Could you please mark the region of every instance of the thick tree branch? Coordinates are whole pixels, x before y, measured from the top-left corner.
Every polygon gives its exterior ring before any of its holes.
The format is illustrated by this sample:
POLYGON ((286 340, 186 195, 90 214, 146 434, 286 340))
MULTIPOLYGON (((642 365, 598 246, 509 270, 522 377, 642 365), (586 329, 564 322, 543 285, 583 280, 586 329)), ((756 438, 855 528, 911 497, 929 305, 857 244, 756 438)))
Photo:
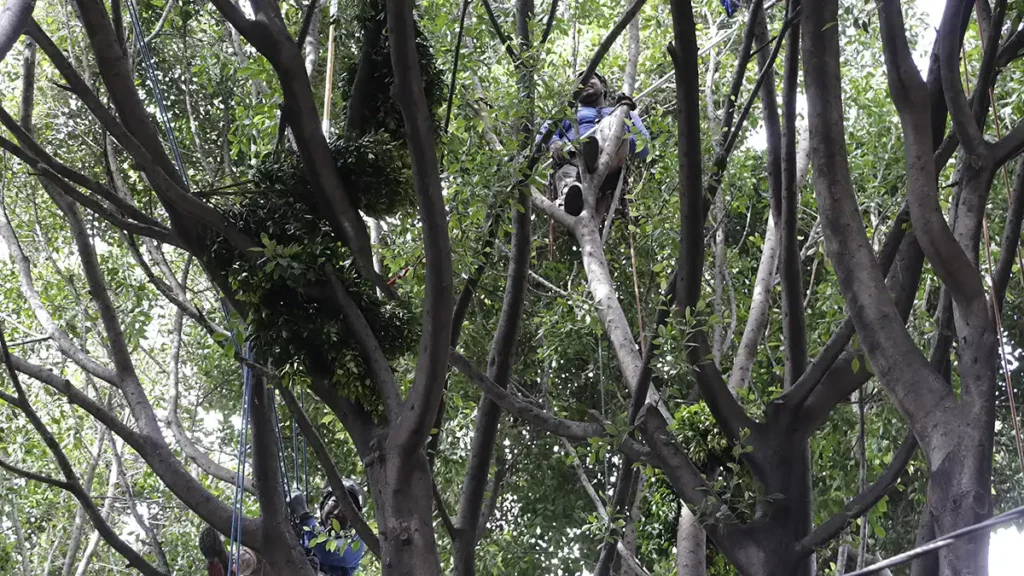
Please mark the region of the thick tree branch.
POLYGON ((378 111, 370 109, 369 102, 372 95, 374 72, 374 65, 373 61, 374 53, 380 46, 385 23, 383 19, 373 19, 362 32, 362 37, 359 63, 349 99, 345 129, 347 136, 358 137, 366 131, 366 125, 378 111))
POLYGON ((999 167, 1011 160, 1018 155, 1024 150, 1024 121, 1020 121, 1017 125, 1000 140, 992 145, 992 162, 993 166, 999 167))
MULTIPOLYGON (((22 127, 8 114, 6 110, 0 107, 0 121, 15 137, 19 143, 29 155, 35 158, 37 162, 46 166, 62 178, 92 192, 112 205, 115 209, 132 218, 140 224, 163 231, 166 235, 171 232, 162 223, 142 211, 129 201, 95 180, 72 169, 54 158, 35 140, 31 126, 22 127)), ((26 101, 23 97, 22 105, 24 110, 26 101)), ((26 86, 31 77, 25 77, 26 86)), ((23 113, 22 123, 26 122, 23 113)))
MULTIPOLYGON (((37 43, 60 73, 74 93, 103 127, 133 159, 146 176, 168 211, 173 229, 180 234, 184 231, 194 232, 197 221, 226 236, 233 245, 244 253, 256 244, 224 221, 223 216, 213 208, 196 197, 185 192, 183 184, 176 180, 176 170, 164 151, 157 134, 150 124, 149 116, 142 105, 116 39, 98 36, 93 45, 102 71, 111 75, 110 83, 121 90, 115 98, 113 87, 107 86, 124 125, 110 112, 44 31, 33 20, 27 32, 37 43), (135 126, 136 132, 130 132, 126 126, 135 126), (142 122, 142 133, 134 122, 142 122)), ((194 234, 181 237, 190 250, 200 251, 201 238, 194 234)), ((106 15, 101 5, 100 22, 105 22, 106 15)))
POLYGON ((840 81, 838 27, 828 25, 838 19, 837 1, 827 0, 824 5, 803 15, 803 54, 816 193, 828 251, 862 345, 867 351, 877 375, 901 411, 908 416, 919 439, 925 439, 928 451, 939 446, 928 446, 932 428, 948 417, 955 404, 952 392, 939 375, 930 367, 905 328, 878 268, 860 216, 849 170, 843 120, 840 81))
MULTIPOLYGON (((728 382, 729 388, 734 394, 748 385, 753 367, 758 355, 760 341, 769 317, 771 292, 775 282, 778 252, 779 231, 772 216, 769 212, 767 220, 762 251, 752 291, 750 308, 742 336, 734 358, 728 382)), ((846 341, 838 345, 839 351, 846 346, 846 341)), ((849 330, 852 336, 852 323, 849 330)))
POLYGON ((344 320, 359 347, 370 374, 384 402, 385 413, 388 421, 393 422, 398 418, 401 398, 397 382, 377 339, 362 313, 354 302, 333 268, 328 263, 324 271, 330 284, 334 302, 340 309, 344 320))
POLYGON ((644 6, 646 0, 633 0, 632 4, 628 7, 612 28, 605 36, 590 60, 582 75, 579 79, 579 86, 585 86, 586 84, 596 71, 602 61, 617 39, 644 6))
MULTIPOLYGON (((996 367, 996 334, 990 307, 979 270, 967 250, 977 251, 972 228, 978 228, 983 216, 988 184, 983 189, 971 185, 979 180, 965 174, 960 203, 981 205, 975 209, 961 209, 956 218, 957 235, 949 229, 939 204, 937 179, 930 146, 932 140, 928 109, 920 105, 925 96, 925 86, 918 74, 907 42, 899 0, 889 0, 880 5, 879 11, 886 65, 891 93, 903 127, 906 164, 908 175, 908 200, 917 238, 932 267, 950 293, 956 308, 955 321, 960 343, 958 368, 963 384, 964 398, 978 399, 984 404, 989 404, 988 390, 994 383, 996 367)), ((991 183, 987 173, 983 172, 976 177, 991 183)), ((966 122, 976 127, 975 119, 971 117, 966 122)), ((946 40, 944 40, 942 58, 946 57, 946 40)), ((952 88, 947 84, 947 99, 952 88)))
POLYGON ((21 36, 31 16, 35 6, 35 0, 6 0, 0 11, 0 62, 2 62, 21 36))
MULTIPOLYGON (((795 20, 788 31, 783 79, 783 109, 781 175, 782 180, 780 232, 781 246, 780 273, 783 297, 783 316, 786 353, 785 387, 792 387, 807 369, 807 330, 803 304, 803 292, 802 271, 798 236, 799 228, 798 209, 800 201, 800 191, 797 179, 797 111, 800 27, 799 20, 795 20)), ((800 0, 789 0, 788 18, 794 18, 802 6, 800 0)))
POLYGON ((539 44, 541 46, 545 45, 553 29, 554 23, 557 17, 559 2, 558 0, 551 0, 549 11, 541 38, 539 44))
MULTIPOLYGON (((96 199, 81 192, 54 171, 51 166, 47 165, 18 145, 5 138, 0 137, 0 147, 16 156, 37 173, 44 185, 49 185, 58 188, 61 192, 96 214, 118 229, 149 237, 174 245, 178 244, 172 233, 163 225, 153 226, 122 217, 117 212, 96 199)), ((10 117, 0 107, 0 120, 10 117)))
POLYGON ((505 51, 512 60, 513 63, 518 63, 520 58, 513 47, 513 43, 503 29, 494 12, 489 0, 481 0, 489 21, 494 32, 505 51))
POLYGON ((982 132, 974 118, 962 84, 959 66, 962 37, 958 32, 958 24, 964 16, 963 11, 970 11, 973 0, 950 0, 946 5, 938 34, 939 50, 939 65, 941 73, 941 81, 946 103, 949 110, 953 125, 965 150, 970 156, 979 158, 987 155, 989 146, 984 140, 982 132))
MULTIPOLYGON (((848 317, 838 330, 834 332, 822 350, 794 386, 785 392, 782 397, 785 402, 795 407, 801 406, 823 380, 846 348, 855 332, 852 320, 848 317)), ((909 208, 905 203, 893 220, 877 258, 878 265, 883 274, 889 274, 906 235, 910 220, 909 208)))
POLYGON ((286 489, 281 472, 280 459, 284 456, 279 452, 274 431, 274 390, 268 386, 266 376, 255 373, 252 377, 251 422, 252 446, 252 476, 257 488, 261 523, 260 540, 262 545, 261 552, 270 572, 277 574, 286 574, 298 576, 315 576, 305 556, 304 551, 295 537, 285 496, 286 489))
POLYGON ((11 356, 12 362, 18 371, 48 386, 62 395, 68 402, 81 408, 103 426, 107 428, 124 440, 128 444, 137 450, 144 449, 145 443, 143 437, 137 432, 104 407, 92 399, 89 395, 72 385, 70 381, 45 368, 27 361, 17 356, 11 356))
POLYGON ((715 136, 716 154, 723 148, 729 137, 728 135, 732 132, 737 102, 745 80, 748 66, 750 61, 754 38, 757 32, 757 24, 760 14, 764 12, 763 0, 754 0, 748 9, 748 16, 740 49, 737 54, 737 60, 730 86, 724 105, 722 116, 721 132, 715 136))
MULTIPOLYGON (((67 482, 62 481, 52 477, 37 473, 18 467, 0 458, 0 468, 1 468, 15 475, 23 478, 70 492, 74 492, 72 486, 67 482)), ((6 394, 2 394, 1 398, 6 402, 16 407, 21 407, 22 405, 17 399, 6 394)))
POLYGON ((405 0, 387 0, 387 17, 392 63, 395 74, 395 93, 403 114, 422 226, 426 269, 423 328, 414 384, 403 406, 408 413, 402 416, 389 440, 397 442, 405 451, 421 450, 429 435, 430 428, 440 404, 448 362, 448 345, 450 341, 453 301, 453 283, 451 254, 446 215, 432 127, 416 50, 412 4, 405 0))
POLYGON ((1024 217, 1024 155, 1017 162, 1014 182, 1005 224, 999 260, 992 278, 992 287, 993 297, 999 308, 1002 310, 1016 255, 1019 249, 1022 224, 1024 217))
POLYGON ((328 221, 333 231, 352 252, 355 265, 360 274, 371 281, 382 293, 390 295, 394 292, 372 266, 372 248, 367 227, 355 207, 335 166, 332 154, 323 131, 300 49, 290 36, 282 20, 276 3, 260 2, 253 5, 257 20, 249 21, 238 13, 238 8, 229 0, 213 0, 214 5, 273 66, 282 89, 287 119, 295 139, 297 150, 303 165, 309 173, 312 192, 319 208, 328 221))
POLYGON ((891 95, 899 113, 904 133, 905 157, 908 174, 908 204, 920 244, 939 277, 950 289, 955 301, 966 308, 972 302, 985 306, 985 292, 979 275, 969 273, 974 267, 958 244, 945 219, 938 201, 937 177, 931 150, 932 141, 929 109, 921 104, 926 97, 926 87, 918 72, 909 48, 903 23, 902 11, 899 0, 887 0, 879 4, 879 11, 885 60, 891 95))
MULTIPOLYGON (((525 298, 531 251, 531 214, 528 187, 522 186, 517 200, 521 205, 513 208, 514 227, 511 241, 512 247, 502 308, 492 344, 487 369, 487 378, 501 389, 507 389, 514 363, 516 347, 525 306, 525 298)), ((501 416, 501 407, 487 395, 483 395, 478 406, 469 459, 461 493, 456 524, 460 532, 456 542, 455 562, 457 575, 473 573, 474 554, 479 534, 485 526, 480 524, 487 480, 501 416)))
MULTIPOLYGON (((488 361, 487 376, 499 387, 507 389, 514 363, 517 342, 523 317, 532 241, 531 226, 530 185, 520 184, 516 204, 512 207, 513 231, 511 241, 511 251, 502 306, 488 361)), ((485 394, 478 405, 472 442, 458 507, 456 524, 459 531, 454 542, 453 562, 456 575, 472 575, 475 571, 475 551, 479 536, 486 527, 484 504, 486 485, 501 417, 501 408, 485 394)), ((532 143, 530 120, 533 116, 534 72, 527 59, 517 65, 519 74, 517 84, 520 97, 523 101, 518 150, 522 153, 528 151, 532 143)), ((530 28, 535 9, 534 0, 518 0, 516 12, 520 54, 532 51, 530 28)), ((495 475, 496 487, 491 493, 495 499, 500 488, 500 478, 495 475)))
POLYGON ((676 305, 680 311, 694 308, 700 296, 704 254, 704 225, 705 213, 702 174, 698 50, 692 7, 688 0, 675 0, 671 3, 674 38, 674 45, 670 50, 676 74, 676 103, 679 116, 677 142, 678 154, 680 216, 680 246, 677 261, 676 305))

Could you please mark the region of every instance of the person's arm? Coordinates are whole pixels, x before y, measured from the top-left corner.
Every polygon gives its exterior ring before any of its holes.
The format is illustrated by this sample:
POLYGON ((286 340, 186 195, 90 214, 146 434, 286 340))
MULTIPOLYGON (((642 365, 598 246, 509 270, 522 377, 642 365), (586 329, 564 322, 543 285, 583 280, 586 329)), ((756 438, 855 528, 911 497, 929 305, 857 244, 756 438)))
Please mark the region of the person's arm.
POLYGON ((312 550, 311 542, 319 535, 320 531, 316 521, 311 515, 304 515, 300 519, 300 524, 301 530, 300 541, 303 548, 307 550, 312 550))
POLYGON ((642 160, 646 159, 650 151, 651 138, 639 115, 634 110, 630 114, 630 118, 632 125, 630 129, 632 134, 630 140, 630 152, 636 153, 637 158, 642 160), (637 152, 638 143, 637 142, 639 136, 641 147, 637 152))
POLYGON ((535 144, 540 143, 544 136, 547 130, 552 129, 553 133, 547 144, 549 146, 555 142, 562 140, 561 134, 562 130, 558 127, 555 126, 553 120, 548 120, 543 124, 541 129, 535 139, 535 144))

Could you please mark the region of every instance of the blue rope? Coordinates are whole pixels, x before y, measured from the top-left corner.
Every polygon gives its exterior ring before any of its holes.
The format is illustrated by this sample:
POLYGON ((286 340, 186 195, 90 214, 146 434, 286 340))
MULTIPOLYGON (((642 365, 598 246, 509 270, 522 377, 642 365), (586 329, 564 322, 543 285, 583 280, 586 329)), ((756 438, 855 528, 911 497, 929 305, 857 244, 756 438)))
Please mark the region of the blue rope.
MULTIPOLYGON (((242 522, 244 510, 244 484, 249 438, 248 434, 251 418, 252 378, 251 370, 246 363, 243 363, 243 396, 242 417, 235 484, 235 488, 232 517, 232 526, 230 540, 230 549, 228 574, 232 574, 232 567, 239 567, 241 554, 242 522)), ((245 357, 251 360, 252 356, 251 344, 246 344, 245 357)))
POLYGON ((296 434, 296 420, 293 413, 291 420, 292 452, 293 450, 293 468, 296 491, 299 487, 299 479, 300 479, 298 463, 298 440, 296 434))
POLYGON ((278 465, 281 478, 281 485, 285 501, 287 502, 289 496, 288 491, 289 482, 287 472, 284 455, 284 447, 276 402, 276 389, 271 386, 271 405, 275 430, 278 444, 278 465))
POLYGON ((126 0, 137 44, 145 71, 152 89, 160 118, 162 124, 178 170, 187 191, 191 191, 191 182, 185 169, 180 150, 173 129, 163 96, 159 86, 154 60, 148 48, 137 11, 133 0, 126 0))
MULTIPOLYGON (((309 478, 308 469, 308 455, 306 441, 305 437, 303 435, 302 442, 303 472, 304 494, 308 501, 309 493, 309 489, 308 482, 309 478)), ((305 413, 304 388, 300 390, 300 396, 301 408, 305 413)))

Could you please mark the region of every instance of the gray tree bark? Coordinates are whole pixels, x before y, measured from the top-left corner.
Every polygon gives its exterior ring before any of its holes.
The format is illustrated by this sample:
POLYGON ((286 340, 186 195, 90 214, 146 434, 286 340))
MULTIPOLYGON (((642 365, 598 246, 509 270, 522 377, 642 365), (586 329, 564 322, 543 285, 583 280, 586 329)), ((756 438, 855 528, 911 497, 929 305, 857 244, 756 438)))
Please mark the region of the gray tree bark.
POLYGON ((677 524, 676 541, 676 567, 678 576, 703 576, 706 571, 706 535, 692 511, 685 504, 681 503, 677 524))
MULTIPOLYGON (((108 481, 104 504, 101 510, 101 516, 105 522, 109 522, 112 514, 113 506, 117 490, 119 471, 118 461, 111 457, 111 463, 108 472, 108 481)), ((85 576, 90 566, 100 540, 100 533, 93 529, 82 557, 77 566, 75 572, 75 576, 85 576)))

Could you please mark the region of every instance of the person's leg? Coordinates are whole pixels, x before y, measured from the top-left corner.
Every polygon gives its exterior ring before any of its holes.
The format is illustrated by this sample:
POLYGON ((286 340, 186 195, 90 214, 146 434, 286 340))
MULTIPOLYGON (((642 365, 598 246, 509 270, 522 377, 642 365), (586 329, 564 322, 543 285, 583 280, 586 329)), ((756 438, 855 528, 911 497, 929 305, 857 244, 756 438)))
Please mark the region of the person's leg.
POLYGON ((228 556, 221 538, 220 534, 210 526, 206 526, 200 534, 199 541, 199 546, 200 550, 203 555, 207 565, 207 572, 208 576, 225 576, 228 568, 228 556))
MULTIPOLYGON (((613 169, 606 177, 599 190, 596 205, 596 214, 602 224, 606 217, 609 209, 616 210, 619 206, 612 206, 612 204, 618 184, 622 169, 613 169)), ((626 193, 624 189, 620 192, 620 202, 621 200, 621 195, 626 193)), ((626 184, 623 180, 623 189, 626 184)))
POLYGON ((583 191, 579 179, 579 170, 575 164, 567 163, 560 166, 555 169, 555 184, 559 199, 559 203, 566 212, 572 216, 577 216, 583 211, 583 191))

